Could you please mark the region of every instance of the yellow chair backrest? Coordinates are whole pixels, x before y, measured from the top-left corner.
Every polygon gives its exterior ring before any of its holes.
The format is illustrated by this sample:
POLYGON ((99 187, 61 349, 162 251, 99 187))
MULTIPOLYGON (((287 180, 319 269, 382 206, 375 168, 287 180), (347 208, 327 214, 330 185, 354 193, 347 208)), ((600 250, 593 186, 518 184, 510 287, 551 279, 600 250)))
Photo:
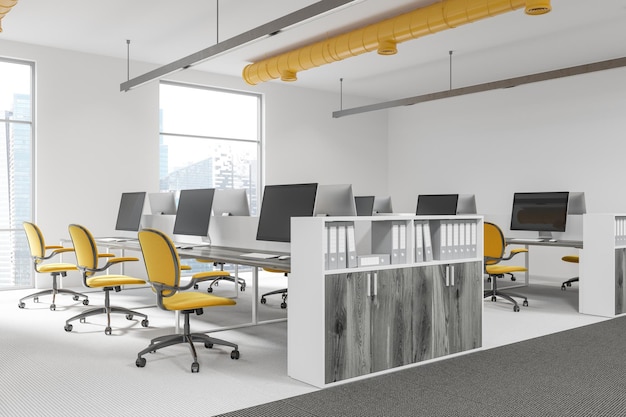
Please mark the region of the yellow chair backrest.
MULTIPOLYGON (((495 224, 488 222, 484 222, 484 256, 491 258, 501 258, 504 254, 506 243, 501 229, 495 224)), ((489 265, 495 264, 499 261, 491 260, 486 260, 484 264, 489 265)))
MULTIPOLYGON (((71 224, 69 227, 69 233, 74 246, 77 263, 78 266, 82 268, 87 268, 94 269, 98 267, 98 253, 94 238, 89 231, 83 226, 75 224, 71 224)), ((85 273, 85 276, 89 276, 93 275, 93 272, 89 273, 85 273)))
MULTIPOLYGON (((147 275, 150 282, 164 284, 173 287, 179 287, 181 274, 180 259, 174 244, 168 236, 162 232, 156 229, 143 229, 139 231, 138 236, 146 268, 147 275)), ((163 291, 163 296, 167 296, 171 295, 172 291, 163 291)))
MULTIPOLYGON (((35 224, 28 222, 23 222, 23 226, 26 233, 27 238, 30 250, 31 256, 35 258, 43 258, 45 255, 45 243, 44 238, 39 228, 35 224)), ((36 264, 42 261, 40 260, 35 260, 36 264)))

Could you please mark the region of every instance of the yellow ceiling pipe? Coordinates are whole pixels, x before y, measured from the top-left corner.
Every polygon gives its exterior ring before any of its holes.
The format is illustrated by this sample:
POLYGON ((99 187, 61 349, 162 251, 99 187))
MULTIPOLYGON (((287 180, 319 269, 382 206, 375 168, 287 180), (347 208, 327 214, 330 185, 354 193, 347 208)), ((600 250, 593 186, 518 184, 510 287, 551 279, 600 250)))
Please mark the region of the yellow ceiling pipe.
POLYGON ((396 53, 398 43, 435 33, 488 17, 525 7, 526 14, 533 15, 545 14, 551 10, 550 0, 442 0, 431 5, 342 34, 248 65, 244 69, 242 75, 245 81, 251 85, 279 78, 283 81, 297 81, 297 72, 334 62, 375 50, 382 55, 392 55, 396 53))
POLYGON ((3 17, 16 5, 18 0, 0 0, 0 32, 2 32, 1 22, 3 17))

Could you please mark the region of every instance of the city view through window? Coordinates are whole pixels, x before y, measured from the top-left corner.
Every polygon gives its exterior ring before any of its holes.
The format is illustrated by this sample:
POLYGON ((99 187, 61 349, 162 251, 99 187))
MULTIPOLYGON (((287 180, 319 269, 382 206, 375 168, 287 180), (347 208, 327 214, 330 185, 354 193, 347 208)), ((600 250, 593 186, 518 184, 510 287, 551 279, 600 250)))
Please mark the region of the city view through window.
POLYGON ((0 132, 3 144, 0 149, 0 289, 27 287, 33 286, 33 275, 30 254, 21 222, 31 220, 33 216, 33 103, 34 99, 33 84, 34 64, 29 62, 0 59, 0 132))

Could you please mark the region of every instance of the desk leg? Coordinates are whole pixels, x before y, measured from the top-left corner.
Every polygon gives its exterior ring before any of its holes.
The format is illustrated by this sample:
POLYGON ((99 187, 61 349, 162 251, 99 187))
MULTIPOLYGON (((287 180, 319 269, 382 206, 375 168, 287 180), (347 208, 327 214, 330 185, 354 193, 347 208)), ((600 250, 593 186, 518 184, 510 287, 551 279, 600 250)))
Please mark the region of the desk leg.
POLYGON ((252 276, 253 294, 251 310, 252 310, 252 324, 254 325, 258 324, 258 301, 259 297, 258 280, 258 267, 252 267, 252 276))
POLYGON ((525 253, 525 265, 524 265, 526 269, 525 274, 524 272, 525 284, 527 286, 529 286, 529 273, 530 269, 529 265, 529 245, 525 245, 526 250, 528 250, 528 252, 525 253))

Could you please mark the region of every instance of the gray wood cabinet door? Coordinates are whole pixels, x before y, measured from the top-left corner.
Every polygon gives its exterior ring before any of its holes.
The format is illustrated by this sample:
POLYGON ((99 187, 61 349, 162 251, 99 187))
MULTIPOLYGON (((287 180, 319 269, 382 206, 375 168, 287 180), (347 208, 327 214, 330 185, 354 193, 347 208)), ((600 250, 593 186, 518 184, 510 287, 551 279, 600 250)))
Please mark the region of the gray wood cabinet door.
POLYGON ((434 279, 434 287, 433 291, 434 301, 433 323, 434 355, 436 357, 480 347, 482 343, 482 276, 481 265, 479 261, 461 264, 441 265, 435 266, 434 279))
POLYGON ((326 276, 326 299, 325 324, 326 328, 325 353, 326 361, 325 382, 329 383, 371 373, 371 301, 368 295, 371 288, 371 273, 358 272, 360 273, 337 274, 326 276))
POLYGON ((626 249, 616 249, 615 252, 615 314, 621 314, 626 312, 626 307, 625 303, 626 297, 626 249))

